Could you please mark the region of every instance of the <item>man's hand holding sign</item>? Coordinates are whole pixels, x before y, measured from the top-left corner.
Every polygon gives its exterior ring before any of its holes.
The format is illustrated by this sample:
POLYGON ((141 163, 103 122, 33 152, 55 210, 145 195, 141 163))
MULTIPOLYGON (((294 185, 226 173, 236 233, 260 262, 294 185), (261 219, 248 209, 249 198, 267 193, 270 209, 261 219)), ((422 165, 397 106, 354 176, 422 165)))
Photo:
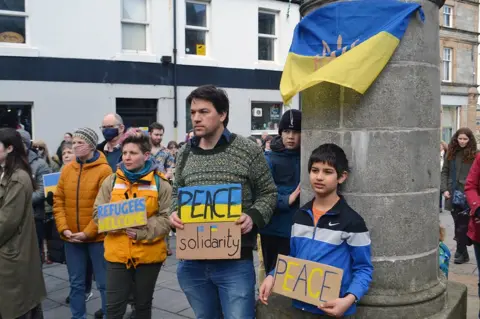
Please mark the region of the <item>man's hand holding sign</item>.
POLYGON ((253 227, 253 220, 247 215, 242 213, 241 197, 242 193, 241 185, 232 184, 228 185, 196 186, 180 188, 178 194, 178 212, 173 212, 170 218, 172 226, 178 229, 177 234, 177 258, 184 259, 240 259, 241 245, 241 235, 250 232, 253 227))

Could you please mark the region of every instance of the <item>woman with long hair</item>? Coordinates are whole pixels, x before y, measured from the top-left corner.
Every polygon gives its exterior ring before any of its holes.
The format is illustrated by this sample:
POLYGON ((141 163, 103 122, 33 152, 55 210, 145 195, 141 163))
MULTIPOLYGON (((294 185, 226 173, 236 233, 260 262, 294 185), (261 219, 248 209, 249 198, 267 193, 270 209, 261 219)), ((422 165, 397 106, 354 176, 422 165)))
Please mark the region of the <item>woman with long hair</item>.
POLYGON ((33 191, 36 187, 20 134, 11 128, 1 128, 0 133, 0 281, 1 285, 0 294, 0 317, 4 319, 21 318, 42 318, 41 302, 46 298, 45 284, 42 273, 33 214, 32 195, 33 191))
POLYGON ((476 155, 477 151, 477 143, 472 131, 468 128, 460 128, 453 136, 448 147, 446 158, 444 162, 441 174, 441 185, 440 190, 445 198, 445 209, 451 211, 454 222, 455 232, 455 238, 457 245, 454 260, 455 264, 462 264, 469 261, 469 255, 467 249, 467 245, 469 242, 467 235, 468 225, 470 219, 468 205, 465 198, 464 190, 467 177, 476 155))

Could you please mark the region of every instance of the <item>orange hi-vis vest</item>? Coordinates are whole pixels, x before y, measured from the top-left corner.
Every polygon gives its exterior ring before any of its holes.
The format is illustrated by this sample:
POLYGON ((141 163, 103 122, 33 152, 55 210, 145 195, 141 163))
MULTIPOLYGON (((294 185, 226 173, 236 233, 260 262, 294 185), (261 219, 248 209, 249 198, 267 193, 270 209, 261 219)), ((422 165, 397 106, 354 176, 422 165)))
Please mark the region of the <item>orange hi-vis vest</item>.
MULTIPOLYGON (((167 256, 167 250, 165 241, 163 236, 154 239, 150 241, 145 240, 141 241, 134 240, 128 237, 125 231, 121 230, 117 232, 109 232, 105 238, 104 242, 105 252, 104 256, 107 261, 115 263, 123 263, 127 265, 127 268, 141 264, 159 263, 164 261, 167 256)), ((146 203, 147 217, 150 217, 159 211, 158 200, 158 191, 159 187, 155 178, 155 172, 151 172, 133 184, 125 177, 122 171, 119 168, 116 173, 116 177, 111 196, 111 202, 117 202, 135 198, 146 198, 146 203)))

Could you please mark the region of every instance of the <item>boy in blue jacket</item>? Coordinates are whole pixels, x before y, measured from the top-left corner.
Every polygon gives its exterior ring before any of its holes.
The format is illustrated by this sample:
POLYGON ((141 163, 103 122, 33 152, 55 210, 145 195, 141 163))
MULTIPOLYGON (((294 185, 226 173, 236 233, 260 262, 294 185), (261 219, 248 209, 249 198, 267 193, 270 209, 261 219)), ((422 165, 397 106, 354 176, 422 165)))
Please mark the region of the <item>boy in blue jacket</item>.
MULTIPOLYGON (((316 314, 330 315, 335 317, 350 316, 356 312, 356 304, 367 292, 372 279, 373 267, 371 261, 370 236, 363 218, 349 206, 344 198, 338 195, 338 188, 347 178, 349 170, 348 161, 344 152, 340 147, 334 144, 323 144, 312 152, 309 160, 308 167, 311 186, 315 193, 315 198, 296 212, 294 216, 290 244, 290 256, 297 258, 316 262, 344 269, 339 298, 322 304, 318 307, 295 300, 292 305, 296 308, 316 314)), ((275 269, 267 277, 261 285, 259 298, 262 303, 266 304, 273 287, 275 269)))
POLYGON ((301 111, 293 109, 285 112, 282 117, 279 124, 279 135, 272 140, 270 145, 271 151, 265 154, 272 176, 277 187, 278 193, 277 203, 275 211, 269 223, 263 228, 259 230, 261 237, 261 247, 264 266, 267 273, 274 269, 277 260, 278 254, 288 255, 290 250, 290 234, 293 222, 294 213, 299 209, 300 157, 301 127, 301 111))

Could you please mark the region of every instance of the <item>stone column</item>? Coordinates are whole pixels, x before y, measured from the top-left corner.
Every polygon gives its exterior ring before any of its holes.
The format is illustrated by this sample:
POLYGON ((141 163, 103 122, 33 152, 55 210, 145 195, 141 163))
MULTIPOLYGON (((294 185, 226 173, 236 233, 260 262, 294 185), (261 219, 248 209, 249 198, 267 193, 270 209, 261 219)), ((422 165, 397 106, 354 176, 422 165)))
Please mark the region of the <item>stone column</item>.
MULTIPOLYGON (((439 239, 439 223, 438 210, 440 175, 439 157, 440 125, 439 14, 439 5, 443 1, 411 0, 421 4, 425 13, 425 23, 413 17, 408 28, 394 56, 365 95, 326 82, 302 92, 302 203, 313 197, 309 183, 307 168, 308 159, 313 149, 324 143, 335 143, 343 147, 349 158, 352 170, 344 192, 349 204, 363 216, 371 232, 373 261, 375 269, 373 282, 368 295, 363 298, 355 318, 381 319, 408 318, 462 318, 462 312, 455 308, 458 316, 445 315, 447 305, 452 307, 459 302, 448 300, 446 282, 440 278, 437 254, 439 239)), ((306 0, 301 8, 302 15, 326 4, 344 0, 306 0)), ((464 288, 456 286, 458 290, 450 297, 465 300, 464 288)), ((289 318, 284 309, 278 318, 289 318)), ((269 318, 260 309, 258 318, 269 318)))
MULTIPOLYGON (((425 13, 425 23, 413 17, 400 45, 387 66, 364 96, 332 84, 322 84, 309 89, 303 94, 302 179, 302 202, 310 199, 312 195, 307 175, 308 157, 312 150, 322 143, 333 142, 343 146, 350 160, 352 171, 344 193, 349 203, 364 217, 371 232, 373 261, 375 269, 373 282, 368 295, 364 297, 356 318, 426 318, 442 311, 446 303, 446 283, 439 280, 437 251, 439 234, 438 202, 440 178, 439 156, 440 126, 439 16, 437 3, 425 0, 419 1, 425 13)), ((324 0, 305 1, 301 9, 303 15, 315 8, 334 1, 324 0)))

